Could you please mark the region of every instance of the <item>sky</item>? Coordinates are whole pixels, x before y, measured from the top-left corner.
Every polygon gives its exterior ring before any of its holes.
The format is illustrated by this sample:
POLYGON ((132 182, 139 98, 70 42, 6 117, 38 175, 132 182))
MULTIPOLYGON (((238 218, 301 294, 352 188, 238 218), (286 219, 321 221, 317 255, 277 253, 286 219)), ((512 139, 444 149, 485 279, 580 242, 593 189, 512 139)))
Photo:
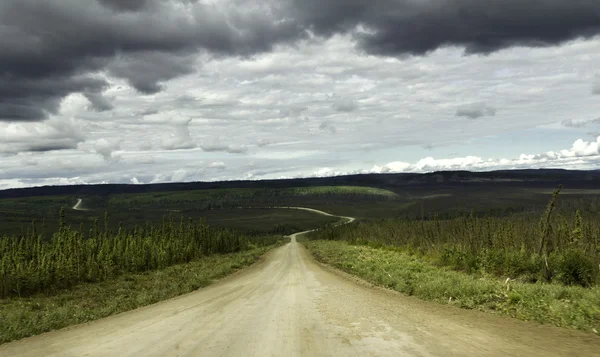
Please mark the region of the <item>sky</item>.
POLYGON ((345 174, 539 168, 598 169, 600 160, 600 2, 596 0, 257 0, 4 0, 0 2, 0 189, 35 186, 95 183, 150 183, 328 176, 345 174))

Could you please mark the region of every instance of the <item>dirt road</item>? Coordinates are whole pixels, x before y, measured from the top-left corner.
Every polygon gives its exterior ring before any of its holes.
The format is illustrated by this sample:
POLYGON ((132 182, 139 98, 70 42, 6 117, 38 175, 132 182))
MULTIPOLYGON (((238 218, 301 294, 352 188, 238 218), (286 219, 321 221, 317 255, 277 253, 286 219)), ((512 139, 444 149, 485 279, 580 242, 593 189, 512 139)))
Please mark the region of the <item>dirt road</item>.
POLYGON ((44 334, 0 346, 0 357, 41 356, 71 357, 94 356, 200 356, 204 357, 223 356, 434 356, 599 356, 600 338, 588 334, 429 303, 370 286, 344 274, 326 268, 315 262, 296 240, 297 234, 293 234, 290 243, 270 252, 257 264, 204 289, 150 306, 86 324, 44 334))
POLYGON ((82 199, 79 199, 78 197, 77 202, 72 208, 74 210, 84 211, 87 210, 80 207, 82 203, 82 199))
MULTIPOLYGON (((333 215, 323 211, 315 209, 303 207, 287 206, 278 206, 273 208, 295 209, 299 210, 303 210, 327 216, 336 217, 340 218, 342 220, 341 224, 345 224, 354 222, 355 218, 354 217, 350 217, 333 215)), ((295 236, 304 234, 304 233, 309 232, 311 231, 307 231, 303 232, 300 232, 295 234, 295 236)))
POLYGON ((48 333, 0 346, 0 356, 58 356, 62 357, 101 356, 345 356, 599 356, 600 338, 587 334, 428 303, 366 285, 344 275, 324 269, 309 256, 292 236, 292 242, 269 253, 261 262, 205 289, 157 304, 90 323, 48 333))

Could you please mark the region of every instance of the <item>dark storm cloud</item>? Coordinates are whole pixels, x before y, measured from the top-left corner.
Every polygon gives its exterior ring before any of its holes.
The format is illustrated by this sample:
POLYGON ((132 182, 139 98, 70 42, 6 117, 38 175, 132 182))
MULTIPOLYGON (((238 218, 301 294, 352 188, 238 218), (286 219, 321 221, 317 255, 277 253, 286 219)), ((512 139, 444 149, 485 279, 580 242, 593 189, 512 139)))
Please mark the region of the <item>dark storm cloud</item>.
POLYGON ((466 117, 470 119, 477 119, 484 116, 494 116, 496 113, 496 109, 487 105, 483 103, 474 103, 465 105, 459 107, 456 112, 456 116, 462 117, 466 117))
POLYGON ((128 80, 130 84, 140 92, 146 94, 150 94, 158 92, 162 90, 161 82, 182 75, 192 73, 195 69, 194 61, 192 57, 158 52, 143 52, 130 55, 126 55, 118 56, 116 60, 108 66, 108 70, 114 75, 128 80))
POLYGON ((98 0, 99 3, 107 7, 117 11, 137 11, 145 7, 151 3, 151 0, 98 0))
POLYGON ((2 0, 0 4, 0 120, 22 121, 42 119, 57 111, 62 98, 73 92, 84 93, 96 110, 108 110, 112 105, 100 96, 107 82, 93 73, 104 72, 125 79, 140 92, 148 94, 163 90, 162 82, 197 70, 192 54, 203 52, 215 57, 228 56, 247 56, 272 50, 275 44, 294 41, 305 36, 307 31, 322 36, 344 33, 353 33, 360 48, 370 53, 388 55, 423 54, 442 46, 455 45, 463 47, 470 53, 486 53, 510 46, 549 46, 576 38, 596 35, 600 30, 600 2, 596 0, 487 0, 296 0, 247 2, 239 0, 225 0, 212 4, 189 0, 2 0), (58 88, 50 88, 47 83, 58 83, 58 88))
POLYGON ((188 0, 154 1, 110 1, 50 0, 41 2, 34 0, 5 0, 0 3, 0 120, 40 120, 57 111, 61 99, 70 93, 79 92, 86 94, 96 110, 106 110, 111 106, 99 96, 107 81, 88 74, 105 70, 114 75, 128 80, 132 86, 144 93, 154 93, 161 90, 161 82, 195 71, 195 65, 189 55, 203 50, 216 56, 230 55, 245 56, 270 50, 274 44, 299 36, 301 32, 293 23, 283 21, 271 12, 265 15, 256 9, 239 8, 224 10, 216 5, 204 4, 188 0))
POLYGON ((551 0, 535 1, 513 0, 365 0, 291 0, 297 13, 298 20, 317 34, 328 36, 335 33, 342 33, 354 30, 360 24, 365 30, 356 34, 360 46, 371 53, 388 55, 423 54, 443 46, 454 45, 465 47, 469 53, 487 53, 510 46, 550 46, 580 37, 588 37, 600 33, 600 2, 596 0, 551 0))
MULTIPOLYGON (((44 118, 48 112, 55 112, 58 108, 61 98, 73 92, 83 92, 90 97, 97 98, 95 106, 100 104, 100 97, 98 93, 107 85, 103 80, 75 74, 70 76, 51 75, 39 78, 32 78, 2 73, 0 77, 0 120, 11 120, 18 121, 39 120, 44 118)), ((0 50, 0 65, 4 54, 0 50)))
POLYGON ((64 140, 63 142, 43 143, 30 143, 26 146, 24 151, 37 152, 55 151, 71 149, 76 148, 77 144, 76 142, 69 140, 64 140))

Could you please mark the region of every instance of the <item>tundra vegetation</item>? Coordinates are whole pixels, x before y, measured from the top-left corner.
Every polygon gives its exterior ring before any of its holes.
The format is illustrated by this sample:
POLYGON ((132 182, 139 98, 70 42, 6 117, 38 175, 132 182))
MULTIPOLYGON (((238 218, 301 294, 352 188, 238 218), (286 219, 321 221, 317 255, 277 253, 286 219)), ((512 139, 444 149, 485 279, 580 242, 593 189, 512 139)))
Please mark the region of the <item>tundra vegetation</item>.
POLYGON ((181 218, 205 219, 209 225, 235 229, 250 234, 288 234, 301 230, 318 228, 336 219, 317 215, 307 212, 270 209, 266 207, 285 206, 301 206, 317 208, 324 203, 326 209, 345 207, 352 204, 362 207, 366 205, 378 205, 395 204, 396 195, 391 191, 367 187, 347 186, 317 187, 294 187, 278 189, 260 188, 241 188, 154 192, 146 193, 100 195, 96 194, 76 196, 46 196, 0 199, 0 235, 14 235, 25 234, 31 227, 31 222, 35 219, 38 225, 38 232, 48 237, 58 230, 59 212, 61 207, 73 207, 77 201, 75 197, 83 199, 82 207, 86 211, 70 211, 66 218, 66 224, 78 229, 81 223, 86 231, 93 228, 94 221, 105 212, 110 212, 110 228, 117 229, 119 224, 124 228, 129 229, 151 222, 160 222, 165 214, 171 214, 177 221, 181 218))
POLYGON ((229 229, 211 227, 202 220, 176 220, 167 216, 158 224, 148 224, 129 230, 121 228, 112 230, 107 213, 101 225, 97 219, 90 230, 74 229, 67 225, 63 208, 60 215, 59 229, 47 240, 39 233, 35 221, 25 234, 0 238, 0 322, 0 343, 66 326, 99 318, 149 304, 194 290, 255 261, 267 250, 282 243, 282 235, 257 236, 229 229))
POLYGON ((507 314, 518 318, 577 328, 595 332, 600 331, 600 290, 598 286, 600 274, 600 214, 594 210, 569 212, 572 203, 558 209, 560 187, 552 195, 542 214, 515 214, 501 217, 468 215, 451 219, 441 219, 436 216, 419 219, 393 219, 362 221, 355 224, 328 228, 310 233, 305 244, 317 259, 364 278, 370 281, 407 294, 439 302, 507 314))
POLYGON ((274 244, 282 236, 247 236, 238 232, 222 228, 212 228, 202 221, 175 221, 168 216, 158 225, 148 225, 130 230, 118 229, 114 231, 109 228, 109 217, 106 213, 102 228, 98 221, 88 232, 82 229, 75 230, 66 225, 63 208, 59 229, 49 240, 45 240, 38 234, 34 222, 27 234, 20 236, 6 237, 0 240, 0 297, 17 296, 26 296, 37 293, 45 293, 72 287, 83 282, 90 283, 104 281, 121 275, 161 269, 177 264, 186 263, 196 259, 217 254, 235 253, 266 245, 274 244))
POLYGON ((237 189, 182 192, 161 192, 150 194, 98 196, 84 197, 82 211, 61 208, 59 215, 50 211, 60 206, 72 207, 77 199, 65 196, 50 196, 0 199, 1 226, 0 237, 0 321, 0 343, 126 311, 195 290, 258 260, 262 254, 286 240, 283 235, 324 226, 339 221, 335 218, 298 210, 269 208, 282 201, 277 198, 302 196, 320 199, 340 195, 352 199, 355 195, 363 199, 375 196, 384 198, 394 196, 387 190, 343 186, 277 190, 237 189), (96 216, 105 208, 111 208, 101 217, 96 216), (25 225, 26 216, 37 218, 25 225))
MULTIPOLYGON (((105 193, 105 186, 81 188, 87 195, 27 196, 27 192, 0 192, 0 217, 0 322, 0 343, 128 310, 192 291, 255 261, 269 249, 282 243, 282 236, 293 232, 326 227, 311 234, 305 244, 317 259, 381 285, 426 299, 592 331, 600 330, 600 299, 599 284, 600 191, 590 188, 584 191, 566 190, 569 195, 555 193, 549 203, 547 185, 527 187, 500 184, 496 182, 441 185, 436 175, 434 185, 420 182, 408 187, 394 176, 383 176, 380 188, 354 186, 348 178, 331 178, 345 184, 271 188, 263 187, 167 191, 153 191, 155 186, 148 186, 148 192, 126 193, 105 193), (339 219, 303 211, 272 208, 278 206, 301 206, 323 210, 337 215, 358 217, 356 224, 333 227, 339 219), (84 212, 59 208, 72 206, 82 197, 84 212)), ((35 192, 58 191, 64 193, 62 188, 39 188, 35 192)))

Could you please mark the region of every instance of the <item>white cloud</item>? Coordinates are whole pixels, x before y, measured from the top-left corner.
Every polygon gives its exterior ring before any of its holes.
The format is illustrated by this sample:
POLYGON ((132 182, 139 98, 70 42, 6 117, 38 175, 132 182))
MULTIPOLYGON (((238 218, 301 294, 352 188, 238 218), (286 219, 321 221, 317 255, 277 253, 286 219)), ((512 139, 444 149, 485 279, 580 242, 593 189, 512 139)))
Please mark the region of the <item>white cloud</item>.
POLYGON ((207 167, 215 169, 224 170, 226 167, 225 163, 221 161, 217 161, 213 162, 207 167))
POLYGON ((140 182, 166 182, 177 179, 198 180, 293 177, 307 175, 352 172, 409 172, 444 168, 484 170, 498 168, 549 166, 571 168, 595 167, 595 141, 586 144, 584 134, 571 128, 583 125, 595 132, 589 119, 598 117, 598 96, 590 96, 590 86, 598 85, 596 63, 590 59, 600 54, 600 39, 576 40, 563 45, 545 48, 510 48, 484 56, 464 56, 462 50, 448 47, 420 56, 397 58, 378 57, 357 52, 353 37, 337 35, 329 39, 311 38, 291 46, 278 45, 270 52, 248 57, 210 57, 202 55, 194 59, 201 71, 160 82, 164 90, 150 95, 138 94, 127 81, 104 74, 110 85, 102 94, 113 108, 105 111, 89 110, 90 102, 83 94, 72 94, 63 100, 58 114, 46 121, 34 123, 0 123, 0 180, 7 186, 54 184, 59 178, 89 182, 130 182, 134 177, 140 182), (539 141, 550 129, 540 127, 554 123, 551 139, 539 141), (227 166, 209 170, 210 163, 225 161, 227 166), (582 141, 564 151, 556 148, 566 148, 578 138, 582 141), (560 146, 554 147, 556 138, 562 139, 560 146), (519 158, 520 153, 537 153, 519 158))
POLYGON ((600 116, 599 118, 588 120, 581 120, 577 121, 572 119, 564 120, 560 124, 565 127, 578 128, 584 127, 589 124, 600 124, 600 116))
POLYGON ((172 174, 172 175, 170 179, 171 182, 182 182, 189 181, 192 176, 193 176, 193 172, 187 170, 181 169, 176 171, 172 174))
POLYGON ((259 139, 257 143, 258 148, 259 147, 264 147, 273 144, 273 142, 267 139, 259 139))
POLYGON ((103 157, 105 161, 110 162, 119 161, 121 157, 115 152, 120 149, 121 141, 119 140, 109 140, 102 138, 94 142, 94 148, 95 152, 103 157))
POLYGON ((153 147, 151 142, 147 141, 139 143, 139 149, 144 151, 148 151, 152 149, 153 147))
POLYGON ((391 162, 382 166, 378 166, 376 165, 367 172, 371 173, 384 173, 399 172, 403 172, 410 169, 411 168, 411 164, 405 162, 398 161, 394 162, 391 162))
POLYGON ((581 139, 575 141, 571 149, 565 150, 560 150, 560 155, 553 153, 551 153, 559 157, 582 157, 599 155, 600 135, 595 142, 588 142, 581 139))
POLYGON ((132 163, 139 164, 150 165, 156 163, 156 161, 154 157, 149 155, 144 155, 142 156, 138 156, 134 157, 130 160, 132 163))
POLYGON ((600 75, 595 76, 595 80, 592 85, 592 94, 596 95, 600 95, 600 75))
POLYGON ((594 142, 590 142, 579 139, 575 141, 570 149, 564 149, 557 152, 551 151, 540 154, 521 154, 518 158, 512 159, 500 158, 502 159, 489 159, 485 160, 481 157, 473 156, 459 157, 448 159, 436 159, 432 157, 424 158, 413 164, 402 162, 393 162, 380 166, 375 165, 371 170, 360 170, 360 172, 383 173, 415 172, 420 173, 425 172, 449 170, 475 170, 473 171, 504 169, 555 167, 588 168, 593 168, 600 160, 600 135, 594 142))
POLYGON ((4 153, 11 154, 22 152, 40 152, 56 150, 60 150, 75 149, 79 143, 84 141, 85 137, 75 121, 70 119, 54 117, 46 121, 42 122, 20 123, 0 122, 0 154, 4 153))
POLYGON ((336 111, 343 112, 352 112, 359 108, 358 107, 357 103, 353 100, 349 98, 339 98, 341 99, 336 99, 333 105, 333 107, 336 111))
MULTIPOLYGON (((335 176, 342 175, 345 173, 344 172, 327 167, 323 168, 321 168, 313 172, 312 177, 320 177, 335 176)), ((290 178, 292 177, 287 177, 290 178)))
POLYGON ((243 145, 231 144, 211 143, 213 144, 203 144, 200 146, 204 152, 218 152, 220 151, 235 154, 240 154, 244 153, 248 150, 247 146, 243 145))
POLYGON ((192 120, 191 118, 176 118, 171 121, 172 123, 173 132, 169 134, 166 134, 162 137, 160 145, 162 149, 168 150, 191 149, 196 147, 196 143, 192 139, 190 135, 189 125, 192 120))
POLYGON ((321 123, 319 127, 319 130, 324 131, 328 131, 333 134, 335 134, 337 130, 335 126, 330 122, 329 121, 325 121, 321 123))
POLYGON ((453 170, 486 171, 504 169, 543 168, 557 168, 586 169, 597 168, 600 163, 600 136, 594 141, 576 140, 569 149, 533 154, 521 154, 514 158, 484 158, 476 156, 445 158, 426 157, 415 162, 393 161, 386 164, 376 164, 370 168, 349 163, 336 165, 336 160, 331 160, 332 166, 316 167, 309 162, 303 165, 286 166, 287 160, 282 158, 275 161, 244 163, 243 159, 235 164, 227 165, 221 161, 214 161, 207 165, 200 163, 195 164, 176 161, 172 162, 158 173, 150 166, 144 170, 137 169, 126 170, 119 168, 109 175, 95 175, 91 169, 96 165, 88 160, 76 161, 66 159, 61 162, 48 162, 41 160, 35 162, 34 166, 39 174, 21 179, 14 179, 0 175, 0 187, 23 187, 35 185, 116 182, 140 184, 145 183, 203 181, 214 181, 244 178, 248 179, 322 177, 364 173, 418 173, 453 170), (76 170, 73 177, 57 177, 56 174, 65 172, 65 168, 76 170), (45 169, 51 166, 55 171, 45 169), (37 168, 40 163, 47 165, 37 168))

